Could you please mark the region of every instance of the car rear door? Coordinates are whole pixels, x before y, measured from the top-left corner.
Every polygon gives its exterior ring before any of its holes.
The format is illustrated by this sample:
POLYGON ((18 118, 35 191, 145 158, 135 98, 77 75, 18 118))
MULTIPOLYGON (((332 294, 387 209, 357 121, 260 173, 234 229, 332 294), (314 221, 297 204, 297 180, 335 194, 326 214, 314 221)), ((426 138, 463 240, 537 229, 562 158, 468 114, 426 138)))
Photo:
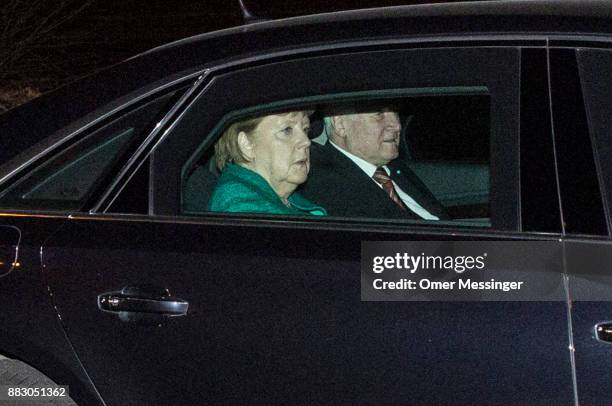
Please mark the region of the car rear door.
MULTIPOLYGON (((148 88, 105 106, 82 117, 36 143, 36 136, 44 134, 46 129, 60 126, 74 116, 49 117, 50 112, 39 105, 27 106, 25 116, 20 108, 3 117, 2 124, 8 135, 6 142, 13 141, 27 121, 28 133, 2 151, 12 160, 1 167, 0 210, 0 304, 3 310, 0 338, 0 353, 2 357, 3 385, 18 383, 30 387, 41 384, 41 376, 68 387, 68 395, 78 403, 95 404, 103 402, 79 360, 64 331, 52 302, 52 294, 45 280, 41 254, 45 240, 54 234, 70 217, 70 213, 87 206, 87 201, 95 192, 131 154, 130 148, 139 146, 139 137, 146 136, 182 93, 195 79, 188 76, 181 80, 159 84, 154 89, 148 88), (34 110, 38 112, 41 123, 31 123, 23 118, 34 110), (17 154, 20 145, 26 149, 17 154)), ((79 104, 74 110, 77 115, 92 106, 79 104)), ((132 201, 131 210, 139 211, 138 201, 132 201)))
MULTIPOLYGON (((202 80, 199 89, 152 142, 156 146, 151 155, 141 157, 140 171, 151 176, 148 182, 137 182, 138 174, 117 179, 90 213, 75 214, 45 244, 42 256, 54 302, 71 343, 107 404, 232 404, 239 403, 420 404, 571 404, 574 399, 566 301, 482 302, 368 302, 360 300, 360 262, 362 241, 469 240, 547 241, 558 244, 560 225, 549 118, 548 83, 544 41, 530 39, 526 50, 517 41, 467 45, 435 42, 431 46, 389 43, 386 47, 319 54, 299 51, 279 59, 219 67, 202 80), (457 223, 433 225, 358 219, 304 219, 203 213, 200 217, 181 214, 181 172, 201 141, 231 112, 281 100, 300 100, 350 92, 370 92, 393 89, 485 88, 490 98, 491 160, 490 227, 471 227, 457 223), (129 215, 116 208, 124 193, 139 193, 148 197, 148 215, 129 215), (142 306, 155 306, 164 316, 112 310, 125 299, 142 306), (529 176, 533 170, 541 174, 537 179, 529 176)), ((552 289, 563 286, 562 268, 552 275, 552 289)), ((511 259, 490 272, 516 268, 511 259)), ((527 280, 537 284, 541 275, 526 274, 527 280)))
POLYGON ((576 41, 571 49, 566 47, 567 43, 559 41, 551 52, 551 72, 553 80, 553 112, 555 116, 555 138, 559 147, 559 170, 561 178, 561 193, 565 223, 567 268, 571 298, 573 341, 575 355, 578 397, 581 405, 599 405, 608 403, 612 347, 609 333, 612 317, 612 270, 611 266, 612 250, 610 239, 610 207, 612 147, 610 140, 611 127, 609 109, 612 93, 612 83, 608 73, 612 67, 612 53, 607 48, 608 42, 588 42, 576 41))

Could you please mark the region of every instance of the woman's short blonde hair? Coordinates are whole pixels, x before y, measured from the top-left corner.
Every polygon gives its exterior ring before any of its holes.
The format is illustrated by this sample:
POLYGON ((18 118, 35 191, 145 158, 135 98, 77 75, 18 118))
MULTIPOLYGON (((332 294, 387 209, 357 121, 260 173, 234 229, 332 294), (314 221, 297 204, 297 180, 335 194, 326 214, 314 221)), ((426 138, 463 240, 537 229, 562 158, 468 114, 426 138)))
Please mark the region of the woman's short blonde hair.
MULTIPOLYGON (((227 128, 215 145, 215 159, 217 167, 222 171, 225 166, 229 163, 244 163, 248 162, 247 158, 243 155, 238 143, 238 136, 240 132, 244 132, 248 137, 255 129, 269 114, 233 123, 227 128)), ((310 116, 315 110, 302 110, 300 111, 292 111, 277 113, 273 113, 276 115, 290 115, 301 113, 310 116)))
POLYGON ((234 123, 227 128, 215 145, 215 159, 217 167, 221 170, 229 163, 244 163, 248 161, 244 156, 238 144, 238 136, 240 132, 244 132, 248 135, 258 126, 265 116, 261 116, 234 123))

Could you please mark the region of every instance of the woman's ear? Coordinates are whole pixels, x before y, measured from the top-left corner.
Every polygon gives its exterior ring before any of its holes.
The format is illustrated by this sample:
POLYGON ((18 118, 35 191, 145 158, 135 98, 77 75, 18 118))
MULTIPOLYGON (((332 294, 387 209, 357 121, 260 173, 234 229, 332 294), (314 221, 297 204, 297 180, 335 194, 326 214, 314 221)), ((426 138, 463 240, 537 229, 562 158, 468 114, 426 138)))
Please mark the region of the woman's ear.
POLYGON ((247 159, 248 162, 252 162, 254 158, 254 151, 252 142, 249 139, 247 135, 244 131, 240 131, 238 135, 238 146, 243 157, 247 159))

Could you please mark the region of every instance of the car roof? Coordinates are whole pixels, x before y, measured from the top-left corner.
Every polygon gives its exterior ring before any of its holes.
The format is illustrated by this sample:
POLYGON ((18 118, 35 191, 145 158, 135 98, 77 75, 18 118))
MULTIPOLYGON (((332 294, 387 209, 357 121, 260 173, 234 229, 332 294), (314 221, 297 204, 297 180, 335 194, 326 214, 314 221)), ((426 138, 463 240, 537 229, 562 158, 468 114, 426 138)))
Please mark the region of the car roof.
POLYGON ((0 115, 0 133, 12 143, 0 149, 0 166, 25 149, 99 108, 104 105, 111 109, 122 96, 131 95, 156 86, 170 77, 180 77, 233 58, 256 57, 263 54, 300 47, 335 44, 398 37, 475 35, 482 34, 581 34, 612 34, 612 2, 599 0, 514 0, 425 4, 346 11, 273 20, 240 26, 194 36, 152 49, 74 83, 44 95, 25 105, 0 115))
POLYGON ((355 22, 382 19, 394 19, 424 17, 481 16, 539 16, 612 18, 612 2, 608 0, 487 0, 483 1, 463 1, 448 3, 428 3, 408 5, 371 8, 316 14, 271 20, 265 20, 250 24, 205 33, 182 39, 151 49, 136 56, 157 52, 161 52, 167 49, 193 42, 204 41, 219 37, 236 34, 243 34, 282 27, 287 28, 306 25, 317 25, 342 22, 355 22))

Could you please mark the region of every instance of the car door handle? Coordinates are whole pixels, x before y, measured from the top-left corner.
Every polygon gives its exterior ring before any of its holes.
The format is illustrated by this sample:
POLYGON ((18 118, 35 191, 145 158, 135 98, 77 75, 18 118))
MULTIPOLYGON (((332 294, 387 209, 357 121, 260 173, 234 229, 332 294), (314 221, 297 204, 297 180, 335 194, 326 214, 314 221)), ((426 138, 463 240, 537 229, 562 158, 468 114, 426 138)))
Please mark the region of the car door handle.
POLYGON ((120 314, 131 313, 141 313, 161 315, 169 317, 183 316, 186 315, 189 305, 187 301, 172 296, 167 289, 163 289, 151 287, 125 287, 119 291, 109 292, 98 295, 98 308, 103 311, 120 314))
POLYGON ((612 321, 605 322, 599 323, 595 325, 595 333, 597 339, 603 342, 612 343, 612 321))

